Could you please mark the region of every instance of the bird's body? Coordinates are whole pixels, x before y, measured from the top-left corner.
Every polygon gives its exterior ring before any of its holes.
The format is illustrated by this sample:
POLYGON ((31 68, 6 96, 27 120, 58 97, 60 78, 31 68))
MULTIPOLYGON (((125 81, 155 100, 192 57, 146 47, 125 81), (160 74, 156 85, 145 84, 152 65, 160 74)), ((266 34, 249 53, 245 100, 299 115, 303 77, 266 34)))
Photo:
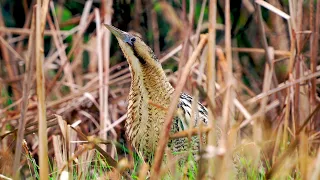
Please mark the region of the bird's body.
MULTIPOLYGON (((141 157, 147 162, 151 162, 157 146, 164 121, 167 112, 166 111, 170 104, 174 89, 169 82, 157 58, 152 51, 140 38, 120 30, 110 25, 105 26, 115 35, 124 54, 128 62, 131 74, 131 86, 128 101, 129 102, 127 115, 127 119, 125 125, 125 129, 128 139, 141 157)), ((191 117, 192 97, 186 94, 181 94, 177 110, 180 109, 180 113, 175 116, 170 133, 174 133, 185 130, 189 127, 191 117)), ((207 111, 205 107, 198 102, 198 112, 196 112, 195 121, 191 123, 191 127, 194 127, 198 125, 200 121, 207 125, 207 111)), ((187 138, 174 139, 169 143, 173 152, 187 150, 188 144, 187 138)), ((192 138, 192 143, 197 144, 192 149, 199 149, 199 141, 197 136, 196 138, 192 138)))

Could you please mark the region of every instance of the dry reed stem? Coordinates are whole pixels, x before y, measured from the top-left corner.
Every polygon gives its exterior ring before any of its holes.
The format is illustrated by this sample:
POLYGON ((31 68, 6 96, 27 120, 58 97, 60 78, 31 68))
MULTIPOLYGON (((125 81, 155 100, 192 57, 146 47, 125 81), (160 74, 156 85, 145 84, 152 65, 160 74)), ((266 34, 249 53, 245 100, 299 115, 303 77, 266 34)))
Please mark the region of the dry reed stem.
MULTIPOLYGON (((182 69, 187 62, 185 61, 187 61, 190 54, 190 38, 192 34, 193 27, 194 21, 194 0, 191 0, 189 4, 189 12, 188 17, 187 19, 186 8, 186 0, 184 0, 182 1, 182 5, 183 11, 182 9, 183 22, 185 29, 186 30, 182 31, 183 35, 182 34, 183 39, 182 50, 179 60, 178 67, 178 69, 182 69)), ((182 74, 182 71, 178 71, 178 79, 180 79, 182 74)))
MULTIPOLYGON (((193 123, 191 122, 196 122, 195 119, 199 112, 198 112, 197 108, 198 106, 199 92, 197 88, 196 87, 193 91, 193 99, 191 107, 191 117, 188 123, 191 124, 193 123)), ((202 4, 200 17, 199 18, 199 22, 197 27, 197 31, 195 36, 194 43, 190 41, 190 45, 194 46, 196 43, 197 45, 200 35, 201 26, 204 14, 205 7, 206 3, 206 0, 204 0, 202 4)), ((200 59, 199 72, 197 75, 196 83, 194 83, 192 88, 197 86, 194 85, 201 84, 203 74, 205 66, 206 60, 204 57, 206 53, 204 52, 202 57, 200 59)), ((195 129, 196 135, 198 135, 200 140, 200 149, 204 148, 203 147, 202 136, 202 127, 195 129)), ((190 144, 191 136, 193 136, 193 133, 190 127, 189 131, 185 131, 182 135, 183 136, 188 137, 189 142, 190 144)), ((191 2, 190 6, 194 6, 192 1, 192 4, 191 2)), ((189 18, 190 19, 191 19, 190 15, 189 18)), ((207 48, 204 49, 204 50, 205 51, 207 48)), ((176 113, 180 113, 182 112, 178 112, 176 113)))
MULTIPOLYGON (((195 120, 197 114, 195 113, 199 113, 197 109, 199 100, 199 86, 205 86, 200 84, 202 84, 203 77, 205 76, 204 73, 207 60, 208 52, 208 46, 206 46, 203 51, 202 55, 200 59, 199 69, 196 74, 197 74, 197 78, 195 83, 193 85, 193 98, 194 98, 192 102, 192 110, 191 112, 192 116, 189 123, 196 122, 191 120, 195 120)), ((209 134, 207 133, 203 133, 203 127, 201 123, 200 122, 198 130, 199 144, 199 150, 201 151, 206 148, 204 146, 206 142, 204 142, 202 138, 204 134, 209 134)), ((198 163, 198 173, 197 178, 199 179, 204 178, 207 167, 202 165, 201 163, 198 163)), ((204 0, 202 4, 201 15, 203 16, 200 16, 199 21, 202 21, 206 4, 206 0, 204 0)), ((198 26, 197 31, 202 27, 198 26)), ((188 133, 190 134, 189 139, 189 141, 192 133, 188 133)), ((195 71, 196 69, 192 70, 195 71)))
MULTIPOLYGON (((85 144, 84 143, 83 148, 80 148, 71 156, 70 157, 66 162, 65 160, 61 168, 59 168, 59 173, 57 174, 62 174, 63 171, 65 171, 65 169, 70 167, 72 164, 72 163, 75 159, 93 148, 93 145, 91 144, 85 144)), ((73 179, 72 176, 72 172, 68 171, 68 168, 67 170, 69 179, 73 179)))
MULTIPOLYGON (((208 97, 215 97, 216 95, 215 89, 216 73, 216 66, 215 68, 216 61, 215 57, 216 41, 216 29, 217 7, 217 1, 215 0, 210 0, 209 5, 209 25, 208 50, 207 67, 206 72, 207 70, 207 91, 208 97)), ((209 126, 212 127, 216 127, 216 123, 214 115, 215 101, 213 98, 209 98, 211 99, 208 99, 212 105, 212 107, 208 109, 209 126)), ((215 159, 211 158, 208 162, 208 176, 211 178, 216 177, 215 159)), ((210 130, 208 134, 208 146, 216 146, 216 135, 214 130, 210 130)))
MULTIPOLYGON (((237 52, 255 53, 262 53, 262 54, 266 53, 265 49, 257 48, 244 48, 232 47, 232 51, 237 52)), ((290 51, 280 50, 274 50, 274 54, 277 56, 284 56, 288 57, 292 54, 291 53, 290 51)))
MULTIPOLYGON (((275 58, 274 57, 274 52, 272 47, 269 47, 267 40, 267 38, 264 25, 262 16, 261 7, 259 6, 258 5, 257 10, 258 16, 259 28, 262 44, 265 51, 265 55, 267 62, 268 64, 269 62, 269 67, 271 67, 273 66, 273 62, 275 58)), ((272 82, 271 86, 273 87, 277 87, 278 85, 278 80, 276 76, 275 72, 272 71, 272 82)), ((277 92, 277 94, 276 98, 282 101, 280 97, 281 97, 281 94, 277 92)))
MULTIPOLYGON (((301 0, 298 0, 296 5, 296 12, 295 10, 296 15, 293 15, 296 17, 295 21, 297 22, 296 33, 297 42, 296 44, 297 54, 295 58, 295 60, 293 76, 294 79, 299 79, 302 73, 299 71, 301 71, 300 67, 302 59, 302 52, 301 52, 303 47, 302 34, 297 33, 297 32, 301 32, 303 31, 302 27, 303 9, 303 5, 301 0)), ((292 104, 292 110, 293 116, 292 120, 294 124, 293 128, 299 127, 300 123, 300 115, 299 111, 300 101, 300 93, 302 93, 302 89, 300 88, 300 84, 296 84, 294 88, 292 104)), ((301 148, 303 143, 301 143, 299 147, 301 148)), ((304 174, 303 170, 301 172, 303 177, 303 173, 304 174)), ((301 162, 301 158, 299 158, 300 164, 301 162)))
MULTIPOLYGON (((12 28, 4 27, 0 27, 0 32, 13 34, 22 35, 28 35, 32 34, 32 31, 30 29, 22 28, 12 28)), ((69 33, 69 31, 63 30, 57 30, 58 33, 64 36, 67 36, 69 33)), ((56 32, 54 32, 50 30, 45 30, 44 33, 45 36, 54 36, 52 35, 56 32)))
POLYGON ((302 52, 301 53, 303 46, 303 40, 302 35, 304 35, 297 32, 303 32, 303 22, 302 24, 303 18, 303 0, 298 0, 297 2, 296 13, 297 13, 295 21, 297 22, 297 27, 296 31, 297 35, 297 53, 299 56, 302 52))
POLYGON ((304 122, 300 127, 295 134, 296 138, 290 144, 286 151, 281 155, 269 170, 266 174, 266 177, 267 179, 272 178, 272 177, 277 171, 281 169, 281 167, 285 161, 286 158, 293 153, 296 148, 300 142, 300 133, 304 131, 305 129, 305 128, 315 115, 320 109, 320 105, 319 103, 309 115, 304 122))
MULTIPOLYGON (((108 107, 109 102, 108 98, 109 94, 109 88, 108 83, 109 85, 110 64, 110 31, 107 31, 104 27, 102 31, 103 34, 101 40, 103 41, 103 68, 104 66, 103 75, 103 93, 104 97, 103 102, 103 121, 100 122, 100 129, 103 130, 107 128, 111 123, 109 115, 109 105, 108 107)), ((113 1, 103 1, 102 3, 102 7, 103 11, 105 14, 103 15, 104 19, 104 24, 111 24, 111 22, 113 11, 112 7, 113 1)), ((107 135, 103 135, 105 133, 100 131, 100 137, 103 139, 108 139, 107 135)), ((105 145, 104 149, 107 150, 107 148, 105 145)), ((98 41, 101 39, 96 39, 98 41)))
POLYGON ((56 164, 58 169, 62 169, 64 165, 64 162, 67 161, 66 159, 65 152, 66 154, 66 149, 64 148, 62 150, 62 147, 66 147, 62 144, 60 136, 58 136, 54 135, 53 138, 53 144, 55 160, 56 164))
POLYGON ((277 8, 265 1, 261 0, 255 0, 255 3, 259 4, 259 5, 264 7, 269 10, 277 14, 287 20, 290 19, 290 16, 284 12, 277 8))
MULTIPOLYGON (((316 10, 315 23, 315 27, 312 29, 311 29, 313 33, 312 36, 311 41, 312 39, 311 53, 311 57, 310 62, 311 60, 310 66, 311 72, 314 73, 316 72, 317 61, 317 57, 319 44, 318 40, 319 38, 320 18, 320 1, 317 1, 316 10)), ((312 78, 311 81, 311 90, 310 94, 311 102, 314 106, 316 102, 316 78, 312 78)), ((309 2, 313 4, 313 1, 311 1, 309 2)), ((310 9, 313 8, 312 6, 310 9)), ((312 22, 314 22, 313 19, 312 22)), ((313 17, 313 14, 312 15, 313 17)))
MULTIPOLYGON (((71 47, 74 48, 75 53, 74 54, 73 60, 71 63, 71 70, 75 72, 78 76, 76 76, 75 82, 79 85, 81 86, 82 84, 82 75, 81 62, 83 51, 83 47, 82 49, 83 43, 83 32, 79 31, 78 32, 74 34, 75 38, 79 41, 73 41, 74 45, 71 47)), ((92 0, 88 0, 85 4, 82 15, 80 20, 79 27, 85 27, 87 22, 87 20, 90 15, 90 10, 92 6, 93 1, 92 0)))
MULTIPOLYGON (((274 101, 268 105, 266 106, 264 110, 261 110, 252 115, 248 114, 250 113, 248 112, 243 112, 243 114, 246 118, 240 125, 239 127, 240 129, 243 128, 253 121, 255 119, 261 116, 271 110, 279 106, 280 104, 281 103, 277 100, 274 101), (246 115, 244 114, 246 113, 246 115)), ((237 106, 237 104, 234 105, 237 106)), ((241 111, 240 108, 239 110, 241 111)))
MULTIPOLYGON (((59 105, 63 104, 64 103, 80 96, 84 96, 82 95, 87 92, 91 92, 96 90, 99 89, 99 86, 92 86, 92 81, 91 83, 89 82, 86 86, 79 90, 79 92, 71 94, 54 101, 48 102, 47 107, 48 108, 55 108, 59 105)), ((19 119, 21 116, 21 114, 18 114, 12 117, 9 117, 6 121, 14 120, 15 119, 19 119)), ((33 109, 37 107, 37 103, 30 103, 29 107, 28 105, 28 110, 29 110, 33 109)))
POLYGON ((303 82, 311 79, 315 77, 319 77, 320 76, 320 72, 318 71, 314 73, 311 73, 298 79, 290 81, 289 80, 284 82, 284 83, 279 84, 278 87, 275 88, 261 93, 254 97, 248 100, 247 101, 245 104, 251 104, 263 98, 272 94, 290 87, 298 83, 302 83, 303 82))
MULTIPOLYGON (((277 81, 273 68, 274 52, 272 48, 268 46, 267 39, 265 31, 263 24, 263 20, 262 15, 261 8, 259 5, 257 8, 259 26, 260 30, 260 34, 263 46, 265 50, 265 55, 267 62, 265 66, 265 70, 263 84, 263 88, 262 92, 266 92, 267 91, 271 88, 272 84, 276 87, 278 86, 278 79, 277 81), (273 81, 272 83, 272 79, 273 77, 273 81)), ((265 120, 264 114, 262 117, 258 118, 254 124, 253 131, 255 140, 258 145, 262 142, 263 131, 262 130, 262 124, 265 120)), ((263 98, 260 103, 260 107, 259 109, 260 111, 264 110, 266 105, 267 105, 268 98, 263 98)), ((279 97, 281 97, 280 94, 279 97)))
MULTIPOLYGON (((116 161, 105 151, 102 148, 101 149, 97 143, 98 141, 97 142, 96 138, 89 137, 83 134, 82 132, 71 126, 70 126, 73 130, 77 132, 78 135, 80 140, 85 141, 87 141, 92 144, 94 149, 98 151, 105 159, 107 163, 107 165, 113 168, 117 168, 117 161, 116 161)), ((131 178, 126 172, 121 172, 124 177, 128 179, 132 179, 131 178)))
POLYGON ((38 106, 39 134, 38 132, 39 138, 39 159, 40 175, 40 179, 45 180, 49 178, 48 155, 48 149, 47 128, 46 112, 45 93, 45 80, 43 66, 44 53, 43 40, 43 33, 45 25, 45 20, 47 12, 49 0, 44 0, 42 3, 41 0, 37 0, 36 19, 36 27, 35 48, 36 70, 37 90, 38 106))
POLYGON ((35 7, 34 9, 32 18, 31 31, 34 32, 34 33, 30 34, 28 45, 28 50, 29 48, 28 54, 26 58, 26 66, 23 84, 23 88, 21 105, 20 118, 18 124, 18 132, 16 144, 14 161, 13 165, 13 169, 14 169, 18 170, 20 165, 20 161, 22 149, 22 142, 24 137, 24 133, 26 124, 26 115, 28 107, 29 97, 31 86, 32 79, 34 74, 34 52, 32 47, 34 46, 35 31, 36 15, 35 7))
MULTIPOLYGON (((99 133, 105 140, 104 135, 101 134, 101 130, 105 129, 107 124, 106 123, 105 115, 109 112, 105 112, 105 107, 106 105, 104 100, 106 95, 108 94, 104 94, 104 65, 102 47, 102 39, 103 33, 101 28, 101 24, 99 8, 98 10, 97 8, 94 10, 95 14, 96 27, 97 37, 97 45, 96 45, 98 57, 98 66, 99 86, 99 102, 100 122, 100 133, 99 133)), ((104 150, 106 150, 106 146, 102 144, 102 145, 99 146, 104 150)))
POLYGON ((12 179, 2 174, 0 174, 0 178, 6 180, 12 180, 12 179))
MULTIPOLYGON (((302 179, 309 179, 307 178, 308 170, 308 163, 307 159, 308 155, 309 143, 307 139, 307 136, 305 132, 299 134, 299 136, 300 142, 298 146, 299 159, 297 164, 300 166, 299 169, 301 176, 302 179)), ((295 87, 294 94, 293 92, 294 98, 292 103, 293 105, 292 109, 293 111, 293 116, 292 120, 294 123, 293 128, 299 128, 301 119, 302 116, 303 118, 304 113, 300 113, 299 109, 302 109, 301 105, 308 109, 307 110, 307 111, 311 111, 310 110, 307 105, 303 105, 302 102, 303 104, 305 98, 300 94, 303 93, 303 88, 300 88, 300 84, 296 84, 295 87)), ((304 49, 303 36, 304 34, 297 33, 297 53, 295 67, 294 78, 296 79, 300 78, 300 74, 304 74, 300 71, 302 70, 301 66, 301 62, 304 62, 302 52, 303 47, 304 49)), ((296 17, 297 27, 296 32, 302 32, 303 30, 303 22, 302 24, 303 18, 303 2, 302 0, 298 0, 296 6, 297 10, 295 11, 296 13, 296 17)))
POLYGON ((296 41, 297 41, 296 37, 296 33, 295 14, 295 10, 293 6, 294 6, 294 1, 290 0, 289 1, 289 6, 290 16, 291 18, 287 20, 288 22, 289 29, 290 35, 290 42, 291 40, 290 48, 291 54, 289 62, 289 74, 292 73, 294 67, 296 52, 296 41))
POLYGON ((177 139, 182 138, 189 137, 193 136, 207 133, 211 131, 212 131, 213 128, 209 127, 203 127, 199 128, 191 128, 187 130, 181 131, 178 132, 169 136, 169 139, 177 139))
MULTIPOLYGON (((49 26, 53 33, 52 38, 59 54, 60 60, 62 64, 64 64, 66 63, 65 67, 63 68, 64 76, 66 76, 67 80, 68 83, 73 84, 74 84, 74 81, 71 67, 70 66, 70 62, 69 64, 68 59, 65 51, 63 45, 63 41, 60 34, 59 35, 57 31, 55 31, 59 29, 58 21, 55 12, 53 2, 51 2, 50 5, 51 12, 53 15, 54 24, 53 24, 51 17, 48 13, 47 18, 49 26), (55 24, 56 27, 53 25, 55 24)), ((74 88, 73 89, 72 86, 70 88, 73 93, 75 91, 74 88)))
MULTIPOLYGON (((61 133, 63 137, 63 146, 64 148, 62 161, 63 167, 66 161, 67 162, 68 162, 70 158, 71 154, 70 152, 71 152, 69 144, 70 144, 70 135, 69 137, 70 132, 67 125, 66 121, 64 121, 62 117, 58 115, 54 115, 57 117, 58 124, 60 128, 61 133)), ((69 165, 67 169, 68 174, 69 178, 71 173, 70 167, 69 165)), ((61 174, 60 172, 59 174, 61 174)))
POLYGON ((152 169, 151 175, 151 179, 157 179, 160 172, 160 169, 164 153, 164 150, 167 144, 169 137, 169 133, 171 128, 172 120, 174 114, 176 110, 177 105, 180 98, 180 94, 186 81, 191 68, 191 67, 198 57, 206 43, 207 43, 208 36, 207 35, 203 35, 197 47, 190 58, 189 59, 182 72, 181 77, 173 95, 173 97, 169 107, 168 110, 164 123, 162 132, 160 135, 158 146, 155 154, 154 163, 152 169))
POLYGON ((100 134, 104 134, 113 129, 121 123, 126 120, 127 116, 127 114, 124 114, 124 115, 120 117, 120 118, 116 120, 105 129, 101 130, 100 129, 100 134))
POLYGON ((299 140, 298 138, 294 140, 287 149, 277 160, 273 165, 270 170, 266 173, 266 179, 272 179, 272 178, 274 175, 275 174, 281 169, 281 167, 286 160, 286 158, 290 156, 294 151, 299 142, 299 140))
POLYGON ((203 0, 202 2, 200 14, 198 21, 198 23, 195 35, 196 38, 193 41, 193 46, 195 46, 199 40, 202 27, 203 23, 203 19, 206 5, 207 4, 207 0, 203 0))
POLYGON ((15 48, 11 47, 11 45, 4 39, 2 39, 4 38, 0 36, 0 41, 4 46, 5 47, 15 56, 15 58, 21 59, 19 60, 24 61, 26 60, 18 54, 14 49, 15 48))
MULTIPOLYGON (((93 13, 89 15, 85 24, 81 26, 80 27, 78 34, 79 35, 75 38, 74 43, 71 49, 67 55, 67 59, 69 60, 73 54, 79 43, 82 39, 82 36, 85 30, 89 25, 93 19, 94 18, 94 14, 93 13)), ((52 90, 53 88, 56 84, 58 80, 58 79, 61 75, 65 66, 66 66, 68 61, 65 62, 65 63, 61 65, 58 71, 53 79, 49 84, 46 93, 49 94, 52 90)), ((63 77, 61 81, 63 81, 63 77)))
POLYGON ((312 180, 316 180, 320 179, 320 165, 319 167, 320 161, 320 149, 318 149, 317 156, 316 160, 314 164, 314 169, 312 174, 310 178, 312 180))
POLYGON ((71 126, 72 129, 77 132, 78 135, 80 140, 85 141, 89 141, 87 142, 93 143, 94 147, 94 149, 96 149, 105 159, 108 165, 115 168, 116 166, 117 168, 117 161, 116 161, 106 152, 97 145, 92 139, 92 137, 90 141, 88 138, 89 137, 84 134, 79 130, 71 126))
POLYGON ((225 0, 225 39, 226 59, 227 67, 226 67, 224 76, 226 87, 227 88, 223 99, 222 115, 222 119, 220 127, 221 129, 221 137, 219 147, 225 151, 222 157, 222 164, 217 171, 222 172, 218 174, 218 179, 225 179, 233 177, 231 169, 232 165, 232 154, 231 150, 235 143, 235 139, 227 133, 229 130, 230 126, 234 124, 234 107, 233 102, 235 94, 233 87, 235 85, 234 83, 233 70, 231 44, 231 27, 230 6, 230 0, 225 0))

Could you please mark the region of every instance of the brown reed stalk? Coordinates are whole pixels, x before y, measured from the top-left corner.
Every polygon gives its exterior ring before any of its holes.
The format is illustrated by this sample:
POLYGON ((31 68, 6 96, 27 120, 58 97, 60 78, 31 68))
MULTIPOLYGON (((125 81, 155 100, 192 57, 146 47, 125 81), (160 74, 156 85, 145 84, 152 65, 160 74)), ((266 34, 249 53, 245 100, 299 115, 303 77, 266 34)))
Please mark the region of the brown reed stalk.
MULTIPOLYGON (((314 73, 316 72, 317 60, 318 51, 319 43, 318 41, 319 37, 320 19, 320 1, 317 1, 316 8, 315 23, 315 27, 311 26, 313 34, 312 33, 311 44, 312 44, 311 49, 311 57, 310 62, 311 60, 310 66, 311 72, 314 73)), ((312 78, 311 83, 311 89, 310 96, 312 105, 315 105, 317 101, 316 100, 316 78, 312 78)), ((313 6, 312 6, 309 8, 312 9, 311 13, 312 11, 313 13, 313 6)), ((311 1, 310 0, 310 4, 312 4, 315 2, 311 1)), ((311 22, 314 23, 313 19, 312 18, 311 22)), ((310 15, 313 16, 313 15, 314 14, 310 15)))
POLYGON ((39 139, 39 159, 40 179, 44 180, 49 179, 48 154, 47 126, 46 114, 45 91, 45 81, 43 65, 44 54, 44 47, 43 43, 45 23, 49 0, 37 0, 36 17, 36 24, 35 49, 36 71, 37 89, 38 105, 38 109, 39 133, 38 131, 39 139))
POLYGON ((229 128, 234 124, 234 117, 232 116, 234 113, 234 107, 233 102, 235 94, 234 89, 235 81, 233 75, 232 53, 231 48, 232 47, 231 42, 231 29, 230 4, 230 0, 225 0, 225 38, 226 58, 227 66, 225 70, 226 72, 224 77, 226 86, 226 91, 223 98, 222 119, 220 127, 222 132, 221 134, 221 138, 219 146, 220 148, 224 149, 224 154, 223 154, 221 167, 217 170, 222 172, 218 174, 218 179, 227 179, 228 175, 231 178, 233 173, 231 169, 232 165, 232 155, 231 150, 235 141, 232 136, 228 135, 229 128))
POLYGON ((177 105, 180 98, 180 94, 186 81, 191 68, 191 67, 198 57, 207 42, 208 37, 207 35, 203 35, 197 47, 190 58, 189 59, 187 63, 184 67, 182 72, 181 77, 173 95, 172 101, 171 102, 164 122, 163 129, 161 132, 157 149, 155 155, 154 161, 151 173, 151 179, 156 179, 159 177, 160 169, 162 162, 164 154, 164 151, 168 141, 169 137, 169 133, 171 128, 172 120, 174 114, 176 110, 177 105))
MULTIPOLYGON (((216 30, 217 8, 217 1, 215 0, 210 0, 209 5, 209 28, 208 47, 209 51, 208 49, 207 70, 206 68, 207 74, 207 91, 208 97, 213 97, 209 99, 207 100, 211 102, 213 108, 209 108, 208 110, 209 126, 211 127, 215 127, 216 125, 215 117, 214 116, 215 101, 214 99, 212 98, 216 96, 215 94, 216 68, 215 66, 216 62, 215 56, 216 48, 216 30), (213 99, 213 101, 210 101, 210 99, 213 99)), ((214 158, 210 158, 208 162, 208 176, 214 178, 212 177, 216 177, 215 165, 215 161, 214 158)), ((216 133, 214 130, 210 130, 208 134, 208 146, 216 146, 216 133)))
MULTIPOLYGON (((102 33, 103 33, 101 39, 97 39, 97 41, 102 41, 103 53, 102 51, 103 59, 103 107, 102 105, 103 110, 103 114, 99 114, 104 118, 101 119, 100 126, 101 131, 99 136, 103 139, 107 139, 107 137, 103 131, 103 130, 107 128, 108 124, 112 124, 111 123, 109 115, 109 85, 110 63, 110 39, 111 35, 109 31, 105 28, 103 28, 102 33)), ((104 14, 102 15, 104 18, 104 24, 111 24, 111 21, 113 13, 112 4, 113 6, 113 1, 109 0, 111 1, 102 1, 102 9, 104 14)), ((105 145, 104 150, 107 150, 107 147, 105 145)))
POLYGON ((25 129, 26 123, 26 116, 28 105, 29 100, 29 96, 32 84, 29 82, 32 82, 34 73, 34 45, 35 32, 36 12, 36 8, 33 8, 33 13, 32 17, 31 30, 34 33, 30 34, 28 45, 28 54, 26 58, 26 66, 23 84, 22 100, 21 105, 20 114, 21 114, 19 119, 18 132, 16 144, 14 161, 13 165, 13 169, 17 170, 16 173, 20 172, 18 170, 20 165, 20 161, 22 149, 22 144, 24 136, 25 129))

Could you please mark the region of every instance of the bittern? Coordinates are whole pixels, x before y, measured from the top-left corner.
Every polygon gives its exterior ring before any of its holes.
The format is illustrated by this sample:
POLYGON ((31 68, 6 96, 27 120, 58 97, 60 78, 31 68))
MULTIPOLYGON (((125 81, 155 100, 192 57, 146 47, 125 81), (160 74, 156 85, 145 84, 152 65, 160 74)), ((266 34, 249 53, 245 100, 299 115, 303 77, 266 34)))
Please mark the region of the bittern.
MULTIPOLYGON (((159 139, 160 132, 162 128, 166 114, 165 109, 169 107, 174 90, 172 86, 169 82, 163 69, 158 59, 149 46, 144 43, 142 39, 132 34, 120 30, 110 25, 105 25, 111 32, 115 36, 128 63, 131 74, 131 85, 128 100, 128 105, 127 118, 125 124, 125 132, 128 139, 139 155, 141 157, 147 162, 151 162, 153 158, 159 139)), ((177 113, 173 120, 171 131, 171 133, 174 133, 188 129, 190 124, 193 127, 200 125, 199 120, 207 124, 207 110, 202 104, 198 103, 197 112, 195 114, 194 122, 190 123, 192 107, 192 97, 186 94, 182 93, 180 97, 180 102, 178 103, 177 112, 180 111, 182 113, 177 113)), ((178 139, 171 140, 168 145, 173 152, 179 152, 188 149, 189 145, 187 137, 178 139)), ((191 141, 192 149, 193 150, 199 149, 199 137, 192 137, 191 141)))

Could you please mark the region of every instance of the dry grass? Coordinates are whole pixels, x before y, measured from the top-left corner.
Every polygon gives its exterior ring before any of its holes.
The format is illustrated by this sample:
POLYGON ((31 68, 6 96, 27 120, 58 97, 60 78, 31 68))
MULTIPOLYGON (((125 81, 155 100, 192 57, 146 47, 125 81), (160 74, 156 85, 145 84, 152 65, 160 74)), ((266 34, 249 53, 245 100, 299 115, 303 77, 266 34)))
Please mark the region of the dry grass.
MULTIPOLYGON (((22 28, 6 27, 2 11, 0 11, 0 25, 1 69, 0 86, 1 90, 0 109, 0 178, 9 179, 18 175, 34 179, 58 178, 85 179, 95 178, 126 179, 144 179, 151 174, 151 179, 157 179, 161 176, 168 178, 188 178, 183 172, 192 167, 192 163, 179 167, 174 164, 185 154, 174 156, 165 148, 169 139, 206 133, 210 136, 207 145, 203 145, 199 158, 200 165, 196 167, 199 179, 215 178, 220 179, 320 179, 320 173, 320 143, 319 82, 320 71, 318 54, 320 3, 289 0, 287 4, 281 4, 274 0, 266 1, 257 0, 253 2, 246 0, 242 1, 242 13, 254 22, 243 33, 249 36, 252 47, 245 47, 233 34, 232 19, 228 1, 205 1, 200 2, 181 0, 180 9, 168 2, 144 3, 135 0, 134 6, 137 11, 130 26, 141 34, 160 57, 160 61, 164 66, 179 67, 178 71, 168 70, 168 77, 176 89, 170 109, 159 108, 168 112, 153 166, 142 163, 125 140, 123 126, 126 116, 127 100, 130 84, 130 72, 119 50, 114 53, 110 50, 118 46, 103 25, 119 16, 111 10, 118 2, 104 1, 98 9, 92 0, 86 1, 81 15, 72 17, 68 22, 61 22, 61 12, 63 7, 54 2, 40 0, 31 5, 24 4, 25 11, 28 15, 22 28), (175 107, 181 90, 191 94, 208 107, 210 126, 192 129, 172 135, 169 134, 175 107), (148 7, 145 13, 149 15, 147 29, 153 33, 146 38, 140 25, 141 7, 148 7), (168 46, 161 50, 161 22, 166 23, 171 30, 167 35, 168 46), (195 10, 198 3, 200 8, 199 18, 195 20, 195 10), (216 124, 222 129, 219 141, 217 139, 216 124), (217 3, 222 7, 225 17, 217 12, 217 3), (70 30, 62 30, 65 25, 74 25, 70 30), (161 166, 164 158, 168 162, 168 166, 161 166), (266 20, 266 13, 273 19, 266 20), (217 37, 223 37, 225 41, 219 41, 217 37), (209 18, 204 17, 209 9, 209 18), (161 16, 166 10, 170 13, 161 16)), ((189 178, 195 178, 189 174, 189 178)))

